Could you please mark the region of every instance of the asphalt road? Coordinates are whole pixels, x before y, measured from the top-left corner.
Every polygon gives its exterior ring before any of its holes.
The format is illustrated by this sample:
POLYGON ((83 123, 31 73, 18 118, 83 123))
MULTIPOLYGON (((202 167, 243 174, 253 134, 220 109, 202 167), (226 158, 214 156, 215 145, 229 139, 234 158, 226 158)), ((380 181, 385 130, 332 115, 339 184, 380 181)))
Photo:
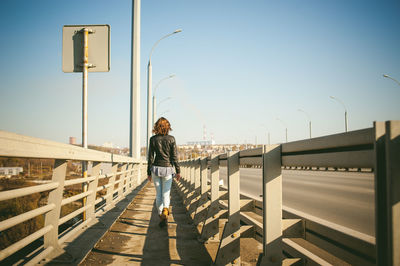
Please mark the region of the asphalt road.
MULTIPOLYGON (((283 178, 283 205, 328 221, 360 232, 371 236, 375 236, 374 222, 374 178, 373 173, 345 172, 323 171, 283 170, 282 174, 283 178)), ((259 198, 262 193, 261 178, 261 169, 251 168, 241 168, 240 171, 241 180, 240 185, 241 192, 248 194, 255 198, 259 198)), ((226 186, 226 168, 220 168, 220 177, 226 186)))

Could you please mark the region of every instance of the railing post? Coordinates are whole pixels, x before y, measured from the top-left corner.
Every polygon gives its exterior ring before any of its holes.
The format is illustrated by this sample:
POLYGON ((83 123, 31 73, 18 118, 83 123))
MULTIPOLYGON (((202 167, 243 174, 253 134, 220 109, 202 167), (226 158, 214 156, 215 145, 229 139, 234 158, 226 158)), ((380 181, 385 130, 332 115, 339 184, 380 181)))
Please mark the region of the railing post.
POLYGON ((137 164, 136 163, 132 163, 132 180, 131 184, 132 186, 132 190, 136 189, 138 181, 138 177, 139 171, 138 172, 137 164))
POLYGON ((127 164, 125 163, 120 167, 121 175, 120 173, 117 188, 116 190, 118 191, 117 200, 118 202, 121 197, 122 197, 123 193, 124 183, 126 175, 126 173, 124 173, 127 168, 127 164))
POLYGON ((134 186, 135 188, 140 185, 140 181, 141 167, 141 163, 137 163, 133 166, 135 170, 134 176, 134 180, 137 182, 135 182, 135 186, 134 186))
POLYGON ((195 159, 191 159, 190 166, 190 181, 189 192, 188 203, 190 206, 191 200, 195 192, 194 190, 195 184, 195 159))
POLYGON ((217 215, 219 211, 219 160, 218 156, 213 156, 210 161, 211 181, 211 200, 210 204, 208 208, 207 217, 204 223, 201 234, 201 239, 204 240, 213 240, 211 241, 219 240, 219 218, 217 215))
POLYGON ((184 184, 184 188, 182 196, 183 198, 183 202, 186 202, 186 198, 188 193, 189 190, 190 192, 190 163, 188 159, 185 163, 185 169, 184 184))
POLYGON ((201 158, 199 158, 195 160, 195 190, 197 195, 201 194, 200 193, 201 177, 201 158))
POLYGON ((118 169, 118 163, 114 163, 113 161, 112 166, 112 172, 113 174, 109 180, 108 184, 110 184, 111 185, 107 188, 106 203, 106 208, 113 206, 113 197, 116 178, 117 173, 118 169))
POLYGON ((143 164, 141 163, 139 178, 138 182, 140 182, 137 184, 141 184, 143 181, 147 180, 147 164, 143 164))
POLYGON ((137 164, 136 163, 132 163, 132 183, 131 181, 132 190, 133 190, 137 187, 138 173, 139 172, 137 166, 137 164))
POLYGON ((186 160, 183 164, 183 177, 182 175, 183 181, 182 179, 183 185, 182 191, 181 193, 182 201, 185 202, 186 198, 186 193, 188 189, 187 187, 188 183, 188 161, 186 160))
POLYGON ((188 159, 185 163, 185 190, 186 188, 185 196, 186 198, 186 194, 187 192, 190 188, 189 189, 190 179, 190 162, 188 159))
POLYGON ((240 194, 240 183, 239 160, 239 152, 229 152, 227 158, 227 169, 228 191, 228 221, 225 225, 214 264, 221 265, 240 265, 240 194))
POLYGON ((125 196, 127 192, 128 188, 129 178, 129 163, 125 163, 124 166, 125 164, 125 169, 124 178, 122 184, 121 197, 125 196))
POLYGON ((199 158, 195 160, 194 161, 194 189, 193 194, 191 198, 189 209, 188 211, 190 216, 191 216, 193 220, 195 213, 195 212, 197 208, 200 192, 200 167, 201 159, 199 158))
POLYGON ((282 265, 282 185, 281 160, 281 147, 277 145, 269 145, 263 147, 262 161, 263 165, 262 171, 263 181, 263 253, 260 259, 260 265, 282 265))
POLYGON ((400 121, 388 121, 384 124, 383 122, 374 122, 375 135, 375 217, 377 261, 377 265, 400 265, 400 231, 399 227, 400 221, 400 165, 399 161, 400 155, 400 121))
POLYGON ((178 189, 178 193, 181 195, 183 189, 184 175, 184 163, 181 161, 180 160, 181 178, 179 182, 176 179, 174 180, 176 185, 178 189))
POLYGON ((58 187, 54 190, 50 191, 48 198, 48 204, 54 204, 55 208, 49 212, 45 214, 45 227, 51 224, 53 229, 44 235, 44 248, 51 246, 56 249, 59 248, 58 237, 58 225, 60 217, 61 208, 61 204, 63 197, 64 186, 67 164, 66 160, 55 160, 55 162, 52 177, 52 182, 58 182, 58 187))
POLYGON ((87 211, 87 219, 91 219, 90 218, 94 219, 95 217, 95 204, 97 191, 99 175, 101 166, 101 162, 93 162, 92 167, 92 172, 91 176, 95 176, 96 178, 92 181, 90 182, 88 187, 88 191, 92 191, 92 193, 88 196, 87 197, 87 205, 91 205, 89 209, 87 211))
POLYGON ((191 159, 190 164, 190 196, 192 197, 194 193, 195 179, 195 159, 191 159))
POLYGON ((133 166, 132 163, 128 163, 127 169, 128 169, 127 175, 126 179, 127 177, 127 186, 125 192, 125 194, 127 194, 131 191, 132 183, 133 170, 133 166))
POLYGON ((182 177, 180 182, 182 185, 180 193, 183 203, 185 200, 185 196, 187 181, 187 161, 183 161, 185 162, 182 162, 182 177))
POLYGON ((140 163, 135 164, 135 166, 134 166, 136 169, 136 184, 138 187, 141 183, 142 166, 142 165, 141 161, 140 163))
POLYGON ((181 168, 181 178, 178 184, 178 181, 177 184, 179 188, 179 193, 181 197, 183 197, 185 190, 186 186, 186 163, 187 162, 184 161, 180 162, 181 168))
POLYGON ((127 165, 127 169, 128 171, 125 176, 126 183, 125 186, 125 191, 123 191, 123 196, 125 196, 130 193, 131 189, 130 189, 132 185, 131 186, 132 174, 132 163, 128 163, 127 165))
POLYGON ((196 210, 194 220, 194 224, 198 224, 202 222, 203 222, 206 217, 207 213, 207 206, 206 204, 208 200, 208 197, 207 192, 208 192, 207 185, 207 176, 208 178, 207 171, 207 158, 204 158, 200 160, 200 198, 198 201, 197 209, 196 210))
POLYGON ((186 206, 187 209, 190 205, 191 199, 194 192, 193 190, 194 184, 194 161, 192 158, 189 162, 188 168, 189 174, 189 179, 188 190, 185 196, 185 200, 184 203, 186 206))
POLYGON ((190 168, 190 174, 191 180, 190 185, 191 183, 190 188, 191 192, 193 192, 194 188, 195 178, 195 159, 191 159, 190 168))
POLYGON ((131 168, 129 169, 131 169, 130 174, 130 189, 129 189, 130 191, 134 190, 136 181, 136 170, 135 165, 134 163, 130 163, 131 168))
POLYGON ((133 167, 133 169, 132 173, 133 177, 132 186, 133 186, 132 190, 136 189, 139 185, 139 181, 140 177, 139 179, 140 171, 140 164, 136 163, 134 163, 132 167, 133 167))

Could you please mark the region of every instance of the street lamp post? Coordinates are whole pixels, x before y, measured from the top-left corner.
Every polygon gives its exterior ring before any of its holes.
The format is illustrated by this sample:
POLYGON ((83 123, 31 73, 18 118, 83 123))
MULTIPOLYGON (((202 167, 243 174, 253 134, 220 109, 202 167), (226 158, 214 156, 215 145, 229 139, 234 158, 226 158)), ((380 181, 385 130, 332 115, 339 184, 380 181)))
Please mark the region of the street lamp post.
POLYGON ((400 86, 400 82, 394 78, 386 74, 383 74, 383 77, 391 79, 394 81, 400 86))
POLYGON ((181 29, 178 29, 173 32, 164 36, 155 43, 152 48, 150 53, 149 60, 147 68, 147 75, 148 73, 147 80, 147 126, 146 151, 149 144, 149 142, 152 130, 152 116, 153 118, 152 111, 152 72, 151 57, 154 50, 160 41, 174 34, 178 33, 182 31, 181 29))
POLYGON ((156 90, 162 81, 163 82, 165 80, 172 78, 176 75, 173 74, 169 76, 162 79, 158 82, 154 88, 153 93, 153 99, 152 103, 153 107, 152 114, 153 112, 152 123, 153 126, 156 121, 156 90))
POLYGON ((267 135, 268 145, 270 145, 270 131, 269 133, 268 128, 265 124, 261 124, 261 126, 265 127, 266 129, 267 134, 265 135, 267 135))
POLYGON ((134 158, 139 160, 141 155, 140 152, 140 116, 141 118, 140 109, 140 19, 141 11, 140 13, 141 0, 132 0, 132 15, 131 48, 131 66, 130 89, 130 141, 129 148, 130 156, 134 158))
POLYGON ((304 113, 307 117, 309 121, 309 134, 311 140, 312 137, 312 128, 311 119, 309 115, 304 110, 300 109, 298 109, 298 111, 304 113))
POLYGON ((333 96, 330 96, 330 98, 337 101, 338 102, 344 107, 345 113, 344 112, 345 118, 345 132, 349 131, 348 130, 348 122, 347 109, 343 102, 339 99, 333 96))
POLYGON ((287 144, 288 141, 288 129, 286 123, 284 123, 281 119, 277 118, 278 122, 279 121, 284 125, 285 129, 285 138, 287 144))

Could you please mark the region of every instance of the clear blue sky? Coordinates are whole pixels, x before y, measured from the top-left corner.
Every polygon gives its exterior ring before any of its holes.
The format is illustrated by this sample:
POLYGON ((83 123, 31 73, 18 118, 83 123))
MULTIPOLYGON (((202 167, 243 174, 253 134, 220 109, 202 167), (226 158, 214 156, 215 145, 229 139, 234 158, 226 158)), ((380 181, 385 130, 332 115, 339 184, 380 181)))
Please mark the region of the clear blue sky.
MULTIPOLYGON (((163 82, 158 89, 158 100, 174 97, 158 107, 160 113, 170 109, 165 115, 171 122, 178 143, 201 139, 204 123, 208 133, 213 133, 217 143, 254 143, 256 135, 258 143, 266 143, 266 130, 270 131, 272 143, 284 141, 284 127, 277 117, 287 124, 289 141, 308 138, 308 122, 306 116, 297 109, 304 109, 311 117, 315 137, 344 131, 344 111, 340 104, 328 97, 332 95, 342 100, 348 108, 350 130, 372 127, 373 121, 400 120, 400 86, 381 75, 385 73, 400 80, 400 1, 332 0, 249 1, 229 0, 210 1, 158 0, 142 1, 141 26, 141 95, 142 146, 145 138, 146 104, 146 67, 151 47, 159 38, 181 27, 184 31, 162 41, 153 53, 153 84, 171 74, 176 74, 175 78, 163 82)), ((68 143, 68 136, 76 136, 79 143, 81 138, 81 106, 82 74, 62 72, 62 25, 85 24, 109 24, 111 28, 111 71, 107 73, 89 73, 89 144, 101 145, 108 140, 124 148, 129 145, 130 50, 131 16, 131 1, 43 1, 1 0, 0 5, 0 20, 2 27, 0 46, 1 63, 0 68, 0 129, 26 135, 68 143)))

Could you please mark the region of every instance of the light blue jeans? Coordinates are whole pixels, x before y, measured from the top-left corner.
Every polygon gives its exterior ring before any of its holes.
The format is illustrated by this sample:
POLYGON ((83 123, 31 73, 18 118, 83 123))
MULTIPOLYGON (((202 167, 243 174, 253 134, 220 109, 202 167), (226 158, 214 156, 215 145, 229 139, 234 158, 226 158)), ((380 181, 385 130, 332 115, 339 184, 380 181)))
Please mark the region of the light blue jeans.
POLYGON ((160 177, 152 173, 152 177, 156 190, 156 205, 159 213, 160 215, 164 207, 165 208, 169 208, 170 202, 170 191, 172 183, 172 175, 169 175, 164 177, 160 177))

